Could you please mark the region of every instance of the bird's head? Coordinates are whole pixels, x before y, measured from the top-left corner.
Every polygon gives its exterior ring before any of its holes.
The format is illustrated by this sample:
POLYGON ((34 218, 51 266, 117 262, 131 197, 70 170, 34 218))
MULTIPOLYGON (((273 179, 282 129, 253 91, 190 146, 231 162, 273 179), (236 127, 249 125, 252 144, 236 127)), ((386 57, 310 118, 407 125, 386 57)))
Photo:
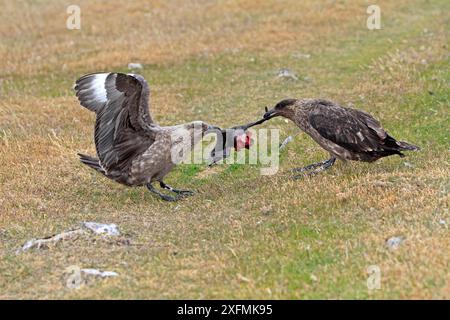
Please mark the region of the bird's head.
POLYGON ((201 121, 194 121, 188 124, 188 129, 192 134, 192 136, 201 137, 209 133, 212 133, 218 130, 218 131, 222 130, 219 127, 211 125, 205 122, 201 121))
POLYGON ((268 120, 269 119, 278 116, 282 116, 288 118, 289 118, 295 114, 295 108, 298 101, 297 99, 286 99, 279 102, 270 110, 268 110, 266 106, 266 111, 263 117, 268 120))

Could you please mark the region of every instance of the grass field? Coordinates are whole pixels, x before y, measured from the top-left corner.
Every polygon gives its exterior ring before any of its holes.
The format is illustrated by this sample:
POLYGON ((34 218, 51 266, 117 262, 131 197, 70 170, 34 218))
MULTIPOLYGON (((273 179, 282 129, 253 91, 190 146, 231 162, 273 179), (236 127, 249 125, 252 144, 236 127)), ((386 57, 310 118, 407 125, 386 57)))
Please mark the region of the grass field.
POLYGON ((299 299, 450 298, 450 238, 449 234, 450 138, 450 2, 444 0, 380 1, 382 29, 369 31, 366 26, 368 1, 256 1, 76 1, 81 9, 81 30, 66 29, 67 7, 72 1, 0 1, 0 298, 236 298, 299 299), (393 136, 421 146, 422 152, 408 154, 408 158, 390 157, 374 163, 339 163, 327 172, 313 178, 293 181, 287 169, 324 159, 328 154, 292 124, 276 118, 261 127, 281 129, 281 138, 297 135, 281 155, 279 173, 273 176, 261 176, 258 165, 186 165, 177 167, 167 178, 168 184, 198 190, 195 196, 173 204, 160 201, 143 188, 128 188, 106 179, 79 163, 76 152, 95 154, 93 139, 94 115, 79 105, 72 91, 73 82, 83 74, 98 71, 126 71, 129 62, 143 63, 142 73, 152 88, 151 112, 162 126, 200 119, 226 128, 258 119, 266 105, 271 106, 285 97, 323 97, 373 113, 393 136), (14 251, 29 239, 48 236, 79 225, 83 220, 117 224, 127 240, 115 242, 84 238, 62 242, 45 250, 32 250, 17 255, 14 251), (119 272, 119 277, 94 281, 76 290, 66 288, 62 273, 71 265, 119 272), (367 289, 368 266, 377 265, 381 272, 381 289, 367 289), (298 81, 277 78, 277 70, 285 67, 297 72, 298 81), (398 235, 405 239, 396 251, 386 247, 386 239, 398 235))

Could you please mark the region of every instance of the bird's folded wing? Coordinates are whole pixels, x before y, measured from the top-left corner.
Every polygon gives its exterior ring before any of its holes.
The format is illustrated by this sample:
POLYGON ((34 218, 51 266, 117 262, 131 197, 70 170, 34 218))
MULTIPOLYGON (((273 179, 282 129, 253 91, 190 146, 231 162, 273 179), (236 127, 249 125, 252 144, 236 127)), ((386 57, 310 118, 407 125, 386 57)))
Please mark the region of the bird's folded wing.
POLYGON ((367 152, 376 151, 382 147, 383 141, 386 135, 383 129, 379 126, 378 122, 369 115, 365 113, 355 114, 358 110, 341 108, 337 109, 330 107, 318 108, 309 115, 309 124, 324 138, 348 150, 356 152, 367 152))

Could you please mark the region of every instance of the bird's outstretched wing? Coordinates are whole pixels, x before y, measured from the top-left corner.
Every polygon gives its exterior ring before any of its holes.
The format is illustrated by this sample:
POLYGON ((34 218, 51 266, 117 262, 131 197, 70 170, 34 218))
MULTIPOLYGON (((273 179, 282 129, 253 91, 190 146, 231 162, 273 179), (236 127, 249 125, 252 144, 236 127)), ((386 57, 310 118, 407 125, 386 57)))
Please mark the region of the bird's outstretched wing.
POLYGON ((150 115, 148 106, 149 92, 148 85, 143 76, 119 73, 95 73, 86 75, 77 80, 74 88, 81 105, 96 113, 95 138, 95 144, 100 163, 106 172, 118 170, 122 171, 131 165, 131 161, 138 155, 148 149, 155 139, 155 134, 152 128, 153 121, 150 115))
POLYGON ((367 113, 354 109, 341 107, 333 105, 316 102, 317 104, 309 116, 309 123, 322 137, 350 151, 357 152, 378 152, 387 150, 398 146, 391 145, 391 138, 381 126, 377 120, 367 113))

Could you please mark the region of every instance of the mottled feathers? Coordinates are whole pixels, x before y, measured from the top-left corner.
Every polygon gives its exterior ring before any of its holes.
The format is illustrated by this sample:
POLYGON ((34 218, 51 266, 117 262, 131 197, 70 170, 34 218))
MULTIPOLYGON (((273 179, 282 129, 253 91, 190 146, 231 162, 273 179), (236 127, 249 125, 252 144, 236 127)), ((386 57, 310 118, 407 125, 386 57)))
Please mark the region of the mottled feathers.
POLYGON ((377 120, 367 113, 356 109, 342 107, 326 100, 316 100, 308 115, 308 120, 311 126, 320 133, 322 137, 340 146, 353 153, 363 161, 373 161, 381 157, 397 154, 403 157, 402 150, 415 150, 417 147, 404 143, 398 142, 385 131, 377 120))

